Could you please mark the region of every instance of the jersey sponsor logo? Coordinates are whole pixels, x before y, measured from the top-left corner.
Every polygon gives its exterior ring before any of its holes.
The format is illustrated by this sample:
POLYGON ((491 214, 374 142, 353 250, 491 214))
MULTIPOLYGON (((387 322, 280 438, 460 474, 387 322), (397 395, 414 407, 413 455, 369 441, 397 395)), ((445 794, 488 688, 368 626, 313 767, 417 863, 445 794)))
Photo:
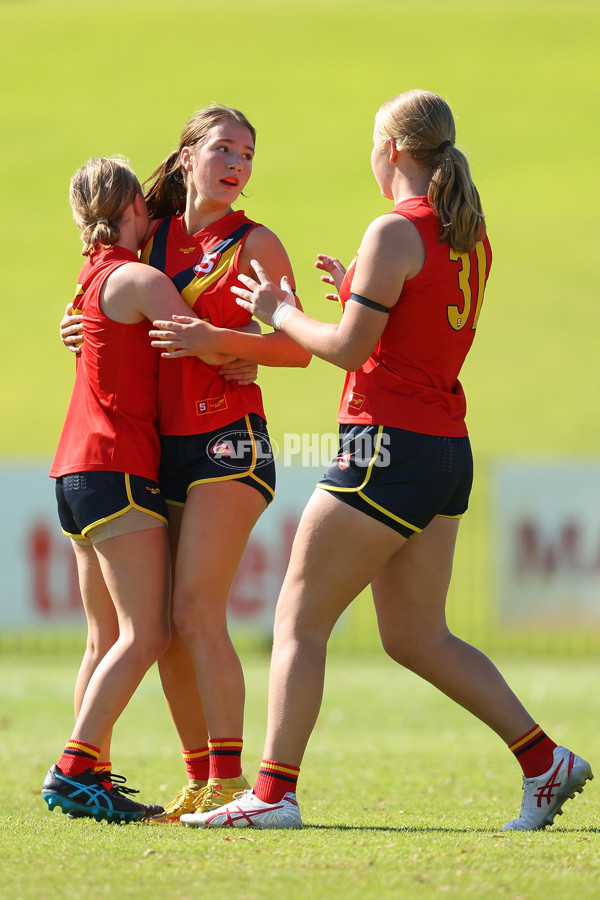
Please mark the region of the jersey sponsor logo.
POLYGON ((194 266, 193 270, 197 277, 202 277, 211 274, 217 266, 222 254, 215 250, 214 252, 204 253, 199 263, 194 266))
POLYGON ((196 401, 196 409, 197 415, 203 415, 224 410, 228 408, 227 399, 224 395, 217 398, 208 398, 204 400, 196 401))
POLYGON ((365 396, 353 391, 350 395, 348 399, 348 406, 353 409, 357 410, 361 408, 365 400, 365 396))
POLYGON ((184 254, 185 255, 192 253, 197 249, 195 245, 191 247, 181 247, 179 248, 179 252, 184 254))
POLYGON ((347 469, 350 465, 350 461, 352 457, 352 452, 345 452, 337 456, 338 466, 341 470, 347 469))

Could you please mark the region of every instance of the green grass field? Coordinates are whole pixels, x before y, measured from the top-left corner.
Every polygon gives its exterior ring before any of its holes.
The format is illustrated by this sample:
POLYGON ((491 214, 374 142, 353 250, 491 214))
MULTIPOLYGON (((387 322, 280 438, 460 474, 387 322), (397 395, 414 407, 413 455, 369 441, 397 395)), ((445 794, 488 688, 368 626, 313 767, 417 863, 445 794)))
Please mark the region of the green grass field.
MULTIPOLYGON (((109 826, 88 821, 70 821, 58 811, 49 814, 39 792, 46 769, 56 759, 70 731, 72 686, 78 658, 73 652, 54 656, 40 647, 35 654, 0 655, 0 682, 3 687, 0 752, 3 776, 0 782, 0 853, 2 860, 0 897, 21 900, 120 896, 190 900, 227 895, 245 900, 306 900, 458 897, 546 900, 567 896, 583 900, 597 898, 600 873, 600 816, 595 781, 567 807, 552 829, 535 833, 501 833, 501 827, 520 807, 520 770, 497 737, 429 686, 380 655, 354 659, 334 649, 329 665, 323 709, 303 766, 298 792, 306 827, 303 832, 205 831, 175 826, 109 826)), ((598 693, 589 687, 597 682, 597 663, 518 663, 507 659, 502 671, 554 737, 592 759, 597 747, 598 693)), ((148 802, 165 802, 181 787, 183 766, 155 673, 151 671, 125 713, 115 733, 113 761, 148 802)), ((264 734, 267 658, 254 652, 242 655, 249 687, 244 757, 248 777, 253 779, 260 759, 264 734)))

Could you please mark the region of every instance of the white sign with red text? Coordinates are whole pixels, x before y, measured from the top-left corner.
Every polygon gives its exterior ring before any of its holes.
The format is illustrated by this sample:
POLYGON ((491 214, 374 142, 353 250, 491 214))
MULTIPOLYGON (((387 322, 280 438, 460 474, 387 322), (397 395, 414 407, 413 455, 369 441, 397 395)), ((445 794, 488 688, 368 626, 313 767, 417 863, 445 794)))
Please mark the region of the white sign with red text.
MULTIPOLYGON (((5 513, 0 519, 0 627, 17 629, 44 626, 58 626, 85 624, 71 542, 62 532, 58 522, 53 481, 47 475, 49 466, 6 466, 0 469, 1 494, 5 513)), ((322 472, 322 468, 282 467, 278 468, 276 497, 255 526, 230 594, 228 612, 230 624, 269 634, 272 628, 276 601, 289 558, 292 542, 302 510, 322 472)))
POLYGON ((540 628, 590 626, 600 626, 600 464, 581 461, 563 464, 527 463, 502 464, 495 472, 494 528, 497 540, 497 581, 500 619, 505 623, 536 626, 540 628))

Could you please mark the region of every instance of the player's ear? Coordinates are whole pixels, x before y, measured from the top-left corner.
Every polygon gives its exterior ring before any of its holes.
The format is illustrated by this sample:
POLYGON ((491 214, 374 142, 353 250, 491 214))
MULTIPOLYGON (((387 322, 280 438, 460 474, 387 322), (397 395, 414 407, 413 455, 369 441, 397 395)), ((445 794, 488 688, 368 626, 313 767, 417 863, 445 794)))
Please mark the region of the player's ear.
POLYGON ((145 197, 141 194, 137 193, 134 197, 132 205, 135 213, 138 216, 142 215, 143 216, 147 216, 147 207, 145 197))
POLYGON ((388 149, 388 158, 391 163, 395 164, 397 160, 399 151, 397 146, 394 140, 390 138, 387 139, 388 149))
POLYGON ((180 159, 182 167, 185 171, 191 171, 192 167, 192 152, 190 147, 184 146, 180 153, 180 159))

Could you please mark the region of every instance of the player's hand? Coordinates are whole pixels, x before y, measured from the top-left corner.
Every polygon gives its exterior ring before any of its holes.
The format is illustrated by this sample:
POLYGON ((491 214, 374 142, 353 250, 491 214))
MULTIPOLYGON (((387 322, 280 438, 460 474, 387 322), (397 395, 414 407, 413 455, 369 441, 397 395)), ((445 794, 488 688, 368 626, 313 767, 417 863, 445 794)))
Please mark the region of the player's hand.
POLYGON ((218 372, 220 376, 224 377, 226 381, 234 381, 241 386, 247 386, 257 381, 258 375, 258 366, 256 363, 241 359, 233 359, 221 367, 218 372))
POLYGON ((60 331, 60 338, 64 346, 72 352, 79 353, 83 340, 83 314, 73 314, 73 307, 70 302, 67 306, 59 327, 60 331))
POLYGON ((221 365, 231 360, 231 357, 219 351, 215 346, 218 336, 219 329, 197 318, 176 315, 170 320, 155 320, 149 334, 152 346, 161 350, 161 357, 172 359, 187 356, 195 356, 200 358, 209 365, 221 365))
MULTIPOLYGON (((328 274, 321 275, 321 280, 325 283, 335 286, 336 290, 339 292, 346 270, 339 260, 326 254, 318 254, 315 266, 328 274)), ((334 301, 338 301, 339 297, 338 293, 327 293, 326 298, 334 301)))
POLYGON ((236 295, 236 303, 247 310, 260 321, 268 325, 272 324, 272 315, 281 304, 287 304, 295 308, 296 304, 291 286, 287 278, 283 276, 279 288, 271 281, 258 261, 251 259, 251 264, 256 274, 258 280, 242 274, 238 274, 238 280, 244 285, 245 289, 235 286, 230 289, 232 293, 236 295))

